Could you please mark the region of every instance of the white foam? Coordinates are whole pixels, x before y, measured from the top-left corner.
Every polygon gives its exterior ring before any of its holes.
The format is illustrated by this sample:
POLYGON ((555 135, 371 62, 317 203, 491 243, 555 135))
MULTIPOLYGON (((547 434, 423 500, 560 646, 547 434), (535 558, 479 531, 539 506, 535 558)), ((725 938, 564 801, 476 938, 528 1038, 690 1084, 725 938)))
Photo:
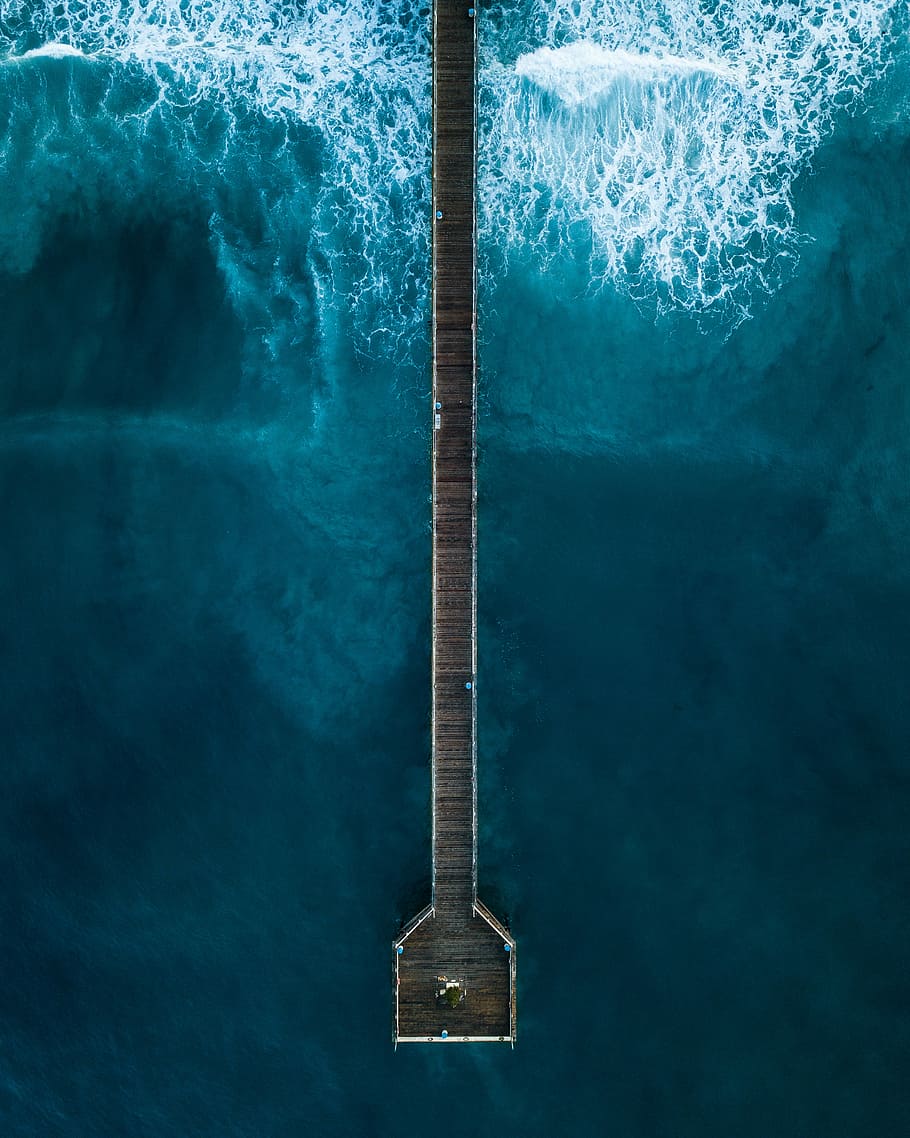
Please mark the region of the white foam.
POLYGON ((19 58, 26 60, 37 58, 49 58, 54 59, 75 58, 86 59, 85 53, 70 44, 61 42, 50 42, 40 47, 26 51, 19 58))
MULTIPOLYGON (((842 107, 856 100, 884 67, 890 43, 889 15, 902 0, 722 0, 707 5, 690 0, 525 0, 520 14, 485 12, 482 39, 481 223, 485 246, 508 250, 531 247, 543 268, 556 257, 584 258, 591 281, 697 311, 718 307, 743 315, 758 292, 774 289, 798 245, 791 190, 842 107)), ((345 294, 353 308, 399 305, 402 280, 416 282, 404 311, 381 318, 387 326, 420 328, 419 312, 426 296, 429 100, 428 6, 413 0, 143 0, 4 0, 0 54, 10 58, 83 56, 144 77, 152 94, 144 106, 110 111, 121 120, 168 127, 174 145, 193 146, 192 116, 218 110, 237 126, 225 131, 225 151, 237 146, 250 110, 281 129, 305 122, 325 141, 321 196, 312 212, 308 263, 330 285, 318 295, 345 294)), ((245 247, 217 220, 212 227, 220 261, 242 304, 261 321, 263 298, 252 303, 245 247)), ((273 249, 275 269, 263 286, 288 290, 282 242, 282 210, 273 199, 263 205, 261 227, 273 249)), ((225 215, 218 200, 212 218, 225 215)), ((284 190, 293 199, 293 177, 284 190)))
POLYGON ((659 82, 663 80, 704 75, 735 84, 736 78, 731 68, 710 60, 669 55, 637 54, 624 50, 610 50, 598 44, 587 41, 579 41, 557 48, 544 47, 520 57, 515 66, 515 75, 533 81, 538 87, 551 93, 568 107, 591 102, 614 90, 617 84, 623 82, 659 82))
POLYGON ((484 99, 480 182, 483 230, 494 247, 514 250, 533 246, 542 269, 560 257, 584 258, 591 281, 655 299, 659 306, 722 310, 737 319, 747 315, 756 295, 775 288, 796 256, 799 242, 792 202, 793 184, 843 108, 851 106, 886 66, 891 35, 889 17, 898 0, 720 0, 709 8, 684 0, 528 0, 521 40, 507 21, 483 47, 483 65, 491 83, 484 99))
MULTIPOLYGON (((397 305, 395 284, 426 257, 429 226, 429 19, 418 0, 406 0, 391 14, 369 0, 146 0, 141 4, 110 0, 6 0, 0 50, 9 60, 77 55, 145 78, 150 95, 144 106, 127 106, 118 97, 110 100, 119 119, 168 131, 175 148, 193 145, 192 114, 211 115, 215 107, 237 126, 225 134, 227 147, 250 145, 250 112, 288 131, 288 150, 304 122, 323 143, 323 193, 313 212, 311 242, 323 252, 313 258, 352 302, 397 305), (390 273, 381 267, 396 251, 400 264, 390 273)), ((219 222, 214 225, 217 253, 241 305, 249 301, 249 281, 239 269, 245 253, 239 248, 232 254, 219 222), (228 271, 233 258, 239 270, 228 271)), ((274 258, 281 258, 273 203, 262 211, 261 226, 275 242, 274 258)), ((286 191, 291 198, 297 189, 291 176, 286 191)))

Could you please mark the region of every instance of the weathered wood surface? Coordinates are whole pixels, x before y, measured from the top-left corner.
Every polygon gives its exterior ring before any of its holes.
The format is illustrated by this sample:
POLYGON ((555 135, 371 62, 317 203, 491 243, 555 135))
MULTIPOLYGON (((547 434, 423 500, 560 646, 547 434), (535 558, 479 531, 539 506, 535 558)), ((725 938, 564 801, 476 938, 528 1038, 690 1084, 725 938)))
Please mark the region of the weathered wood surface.
POLYGON ((396 1040, 438 1040, 446 1030, 449 1040, 477 1039, 514 1040, 514 948, 507 930, 477 901, 476 844, 476 342, 475 102, 476 20, 468 16, 468 3, 436 0, 434 7, 433 282, 433 445, 432 794, 433 826, 432 905, 422 920, 408 924, 396 942, 396 1040), (466 996, 455 1010, 439 997, 439 976, 459 982, 466 996))
POLYGON ((475 487, 475 309, 475 20, 467 16, 467 4, 438 0, 434 14, 433 318, 434 404, 433 459, 433 632, 432 741, 434 826, 433 847, 433 903, 439 917, 470 919, 476 884, 474 819, 476 814, 475 745, 476 702, 475 487))
POLYGON ((478 914, 463 920, 452 920, 438 914, 425 919, 403 942, 398 969, 398 1012, 397 1035, 399 1041, 439 1041, 444 1030, 452 1042, 471 1040, 509 1041, 513 1038, 511 1004, 511 954, 505 951, 503 936, 478 914), (460 983, 465 998, 453 1010, 439 995, 441 977, 460 983))

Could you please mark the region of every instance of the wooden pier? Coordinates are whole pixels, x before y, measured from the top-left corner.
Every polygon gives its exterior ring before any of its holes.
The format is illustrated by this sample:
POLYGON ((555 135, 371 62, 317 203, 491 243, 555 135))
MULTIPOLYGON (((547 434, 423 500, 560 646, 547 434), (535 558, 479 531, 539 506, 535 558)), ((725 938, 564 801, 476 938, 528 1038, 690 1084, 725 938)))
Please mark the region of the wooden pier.
POLYGON ((516 1023, 515 982, 516 950, 510 932, 477 900, 476 599, 476 88, 477 17, 463 0, 435 0, 433 15, 433 367, 432 419, 433 563, 432 602, 432 898, 429 906, 404 927, 395 942, 395 1042, 514 1042, 516 1023))

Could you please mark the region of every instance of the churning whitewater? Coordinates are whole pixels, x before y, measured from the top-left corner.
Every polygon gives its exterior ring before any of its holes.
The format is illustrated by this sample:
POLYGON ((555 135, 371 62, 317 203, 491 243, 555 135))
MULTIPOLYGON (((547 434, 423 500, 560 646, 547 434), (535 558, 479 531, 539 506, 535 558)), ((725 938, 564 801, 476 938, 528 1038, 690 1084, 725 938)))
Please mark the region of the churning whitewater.
POLYGON ((485 158, 482 174, 486 227, 506 248, 530 241, 544 261, 566 253, 587 256, 592 281, 656 300, 659 305, 704 311, 715 306, 734 318, 747 314, 757 293, 773 291, 798 251, 791 188, 841 109, 852 106, 888 63, 893 0, 807 0, 795 4, 758 0, 713 4, 591 0, 587 3, 538 4, 532 39, 510 43, 507 16, 501 17, 501 39, 486 49, 485 158))
MULTIPOLYGON (((183 167, 177 180, 203 190, 210 206, 212 239, 237 307, 261 327, 269 351, 293 333, 286 314, 302 320, 327 295, 351 299, 365 328, 380 325, 393 336, 419 331, 425 306, 428 245, 429 11, 416 1, 393 14, 367 0, 299 5, 261 0, 155 0, 128 7, 112 0, 6 1, 0 8, 0 83, 12 89, 20 120, 6 145, 37 186, 60 184, 60 153, 74 154, 72 182, 97 179, 78 164, 86 140, 103 148, 103 136, 123 138, 124 172, 141 192, 154 179, 163 144, 183 167), (257 233, 239 224, 216 181, 239 176, 252 163, 264 185, 257 233), (50 98, 40 80, 22 73, 55 66, 73 67, 68 103, 38 114, 41 100, 50 98), (297 255, 288 247, 306 230, 306 266, 317 296, 302 299, 297 255), (251 145, 243 124, 251 113, 272 126, 270 152, 251 145), (306 188, 314 158, 300 146, 307 131, 318 144, 322 174, 316 194, 306 188)), ((745 0, 707 5, 684 0, 539 2, 519 21, 509 17, 515 5, 499 5, 487 14, 482 48, 481 219, 487 270, 517 250, 533 249, 542 270, 561 257, 584 261, 593 287, 608 286, 663 307, 719 311, 734 323, 789 273, 800 244, 791 191, 840 112, 853 107, 889 61, 895 0, 803 0, 799 3, 745 0)), ((48 218, 14 191, 0 226, 2 264, 22 271, 32 262, 48 218)))

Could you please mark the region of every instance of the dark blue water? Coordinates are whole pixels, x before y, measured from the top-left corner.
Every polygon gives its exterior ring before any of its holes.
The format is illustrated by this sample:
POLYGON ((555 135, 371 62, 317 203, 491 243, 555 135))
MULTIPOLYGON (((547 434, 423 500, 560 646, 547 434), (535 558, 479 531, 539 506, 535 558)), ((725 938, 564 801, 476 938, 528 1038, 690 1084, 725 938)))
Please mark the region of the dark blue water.
MULTIPOLYGON (((753 242, 745 211, 763 183, 704 166, 688 188, 702 204, 701 277, 676 239, 695 223, 644 178, 659 244, 630 237, 637 206, 572 201, 551 148, 577 128, 614 146, 615 111, 553 109, 533 152, 486 143, 480 458, 480 872, 482 897, 509 920, 520 945, 517 1048, 392 1048, 391 938, 429 897, 429 464, 426 268, 426 15, 415 8, 317 5, 184 18, 164 4, 96 27, 97 10, 6 3, 0 13, 9 58, 0 65, 0 286, 4 347, 0 362, 0 751, 5 792, 0 797, 0 1134, 28 1138, 449 1134, 611 1134, 640 1138, 900 1138, 910 1128, 907 930, 910 721, 910 389, 908 57, 900 10, 885 6, 874 43, 858 5, 859 65, 842 54, 836 19, 828 46, 835 80, 858 101, 798 140, 767 194, 791 205, 792 225, 753 242), (540 193, 517 233, 490 220, 503 200, 540 193), (53 40, 81 49, 89 59, 20 56, 53 40), (154 70, 170 27, 173 74, 154 70)), ((533 55, 577 40, 646 54, 657 49, 634 4, 610 14, 592 2, 576 20, 557 3, 486 24, 488 141, 514 112, 539 125, 532 88, 508 88, 515 58, 550 101, 608 81, 605 62, 533 55)), ((665 12, 670 55, 744 63, 738 43, 693 45, 686 6, 665 12)), ((721 96, 651 75, 682 131, 694 129, 690 101, 721 96)))

